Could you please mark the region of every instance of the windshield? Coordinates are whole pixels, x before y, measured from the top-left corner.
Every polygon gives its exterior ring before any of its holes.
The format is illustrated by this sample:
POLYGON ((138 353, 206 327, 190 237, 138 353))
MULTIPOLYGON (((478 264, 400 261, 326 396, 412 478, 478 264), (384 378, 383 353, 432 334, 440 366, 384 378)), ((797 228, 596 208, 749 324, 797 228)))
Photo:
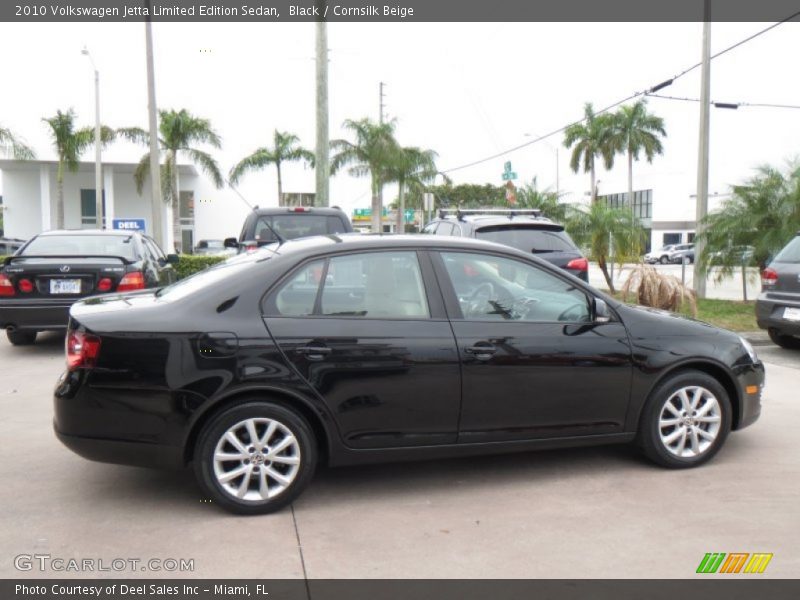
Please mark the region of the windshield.
POLYGON ((137 260, 135 245, 132 235, 111 235, 69 234, 67 235, 46 235, 37 237, 28 244, 21 256, 117 256, 130 260, 137 260))
POLYGON ((772 262, 789 263, 800 263, 800 235, 797 236, 778 253, 772 262))
POLYGON ((578 253, 574 244, 565 231, 554 231, 523 226, 503 226, 485 227, 477 230, 475 234, 478 238, 510 246, 526 252, 540 253, 561 252, 578 253))
POLYGON ((277 215, 263 216, 258 219, 255 230, 255 240, 262 242, 272 242, 276 240, 274 233, 270 230, 270 226, 285 240, 294 239, 302 237, 340 233, 345 233, 347 230, 341 218, 335 216, 298 213, 289 213, 284 215, 277 215))

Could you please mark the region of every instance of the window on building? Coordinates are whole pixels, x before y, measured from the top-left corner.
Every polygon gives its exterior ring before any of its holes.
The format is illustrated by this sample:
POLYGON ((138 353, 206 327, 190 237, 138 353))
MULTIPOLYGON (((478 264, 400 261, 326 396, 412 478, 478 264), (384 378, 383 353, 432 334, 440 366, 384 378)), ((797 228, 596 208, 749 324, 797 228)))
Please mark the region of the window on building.
POLYGON ((680 233, 663 233, 663 242, 662 246, 672 245, 681 243, 681 237, 682 237, 680 233))
POLYGON ((695 232, 689 232, 687 236, 687 242, 691 244, 695 242, 695 232))
MULTIPOLYGON (((642 190, 634 191, 634 205, 633 210, 634 214, 637 219, 652 219, 652 189, 642 190)), ((617 193, 600 196, 600 199, 605 201, 609 207, 616 208, 620 208, 631 207, 627 197, 627 193, 617 193)))
MULTIPOLYGON (((96 199, 96 189, 80 189, 81 216, 81 228, 87 229, 96 228, 97 224, 96 199)), ((103 191, 103 214, 106 215, 105 191, 103 191)))

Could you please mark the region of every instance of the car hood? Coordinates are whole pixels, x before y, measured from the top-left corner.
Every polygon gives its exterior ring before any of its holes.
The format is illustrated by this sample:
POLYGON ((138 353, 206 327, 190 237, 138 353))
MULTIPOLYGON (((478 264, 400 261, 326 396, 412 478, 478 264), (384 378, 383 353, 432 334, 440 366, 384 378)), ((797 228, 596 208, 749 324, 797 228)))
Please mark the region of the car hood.
POLYGON ((645 336, 653 334, 663 337, 701 336, 721 336, 738 338, 737 334, 702 321, 664 310, 639 305, 625 304, 620 303, 616 307, 629 331, 633 336, 645 336))

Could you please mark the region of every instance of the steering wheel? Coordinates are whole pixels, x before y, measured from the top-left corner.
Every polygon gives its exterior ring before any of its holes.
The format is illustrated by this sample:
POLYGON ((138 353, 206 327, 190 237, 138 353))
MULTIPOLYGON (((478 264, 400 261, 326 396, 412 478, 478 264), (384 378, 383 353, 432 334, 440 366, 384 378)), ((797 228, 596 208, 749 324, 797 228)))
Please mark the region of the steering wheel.
POLYGON ((586 319, 586 314, 584 311, 584 306, 580 304, 574 304, 562 312, 557 319, 558 321, 579 322, 584 322, 586 319))
POLYGON ((495 297, 495 289, 491 282, 483 282, 477 286, 467 300, 465 316, 478 315, 482 314, 486 311, 488 302, 495 297))

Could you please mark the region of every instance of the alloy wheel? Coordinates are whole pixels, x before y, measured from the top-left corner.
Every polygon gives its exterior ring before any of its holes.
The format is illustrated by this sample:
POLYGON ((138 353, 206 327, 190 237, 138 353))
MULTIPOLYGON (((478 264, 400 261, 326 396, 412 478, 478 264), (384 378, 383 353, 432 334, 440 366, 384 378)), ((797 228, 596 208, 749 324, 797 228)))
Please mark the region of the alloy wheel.
POLYGON ((686 386, 678 389, 667 398, 660 411, 658 426, 661 443, 673 456, 680 458, 695 458, 707 452, 714 444, 720 432, 722 421, 722 411, 719 401, 712 392, 701 386, 686 386))

